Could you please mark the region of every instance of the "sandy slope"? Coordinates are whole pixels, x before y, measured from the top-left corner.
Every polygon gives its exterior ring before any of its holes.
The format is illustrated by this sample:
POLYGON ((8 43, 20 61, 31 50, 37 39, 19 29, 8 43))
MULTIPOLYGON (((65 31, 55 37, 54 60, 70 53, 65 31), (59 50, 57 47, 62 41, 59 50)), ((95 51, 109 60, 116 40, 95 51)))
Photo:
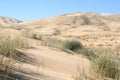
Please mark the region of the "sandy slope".
MULTIPOLYGON (((85 72, 85 73, 89 73, 89 67, 90 65, 89 60, 88 60, 85 58, 80 57, 82 56, 74 55, 61 51, 62 50, 54 50, 47 47, 43 47, 43 46, 41 47, 37 47, 33 49, 22 50, 25 52, 30 55, 31 55, 36 59, 37 59, 38 62, 42 62, 42 64, 40 68, 39 69, 38 71, 37 69, 38 67, 37 65, 27 64, 23 64, 21 68, 25 68, 33 72, 33 73, 36 72, 36 69, 38 74, 39 73, 41 73, 48 76, 50 77, 44 77, 43 80, 72 80, 72 76, 78 75, 77 74, 77 70, 78 72, 77 66, 79 66, 80 70, 83 70, 84 68, 85 72)), ((37 76, 35 80, 37 80, 37 77, 38 79, 38 80, 42 80, 40 76, 38 77, 37 76)))

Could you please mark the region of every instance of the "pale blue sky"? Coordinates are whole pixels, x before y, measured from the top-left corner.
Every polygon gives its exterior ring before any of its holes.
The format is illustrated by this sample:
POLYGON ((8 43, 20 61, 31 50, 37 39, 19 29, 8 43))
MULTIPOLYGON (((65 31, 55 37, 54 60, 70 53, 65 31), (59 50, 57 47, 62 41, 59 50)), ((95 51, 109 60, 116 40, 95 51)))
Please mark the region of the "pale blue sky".
POLYGON ((0 0, 0 16, 3 16, 10 17, 25 21, 32 20, 34 20, 44 18, 50 17, 58 15, 67 13, 82 12, 92 12, 111 14, 119 14, 120 12, 120 0, 0 0))

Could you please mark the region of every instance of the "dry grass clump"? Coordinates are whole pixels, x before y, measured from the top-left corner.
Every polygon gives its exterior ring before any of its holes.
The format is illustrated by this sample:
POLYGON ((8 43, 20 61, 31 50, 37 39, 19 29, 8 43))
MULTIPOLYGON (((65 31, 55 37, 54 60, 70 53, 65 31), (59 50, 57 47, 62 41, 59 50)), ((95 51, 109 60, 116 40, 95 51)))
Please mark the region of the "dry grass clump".
MULTIPOLYGON (((22 37, 23 36, 18 36, 18 34, 15 38, 14 36, 13 38, 8 35, 9 36, 4 36, 4 37, 0 39, 0 54, 6 55, 10 56, 8 55, 13 55, 11 54, 15 51, 13 50, 19 49, 24 47, 28 47, 29 45, 28 41, 26 41, 28 40, 22 37)), ((1 35, 1 37, 2 37, 2 36, 1 35)))
POLYGON ((99 49, 95 50, 95 52, 94 52, 96 56, 93 58, 92 57, 91 64, 90 74, 89 75, 84 73, 85 72, 82 72, 78 71, 78 75, 74 77, 73 76, 74 80, 120 80, 120 62, 119 64, 120 58, 119 60, 118 56, 117 56, 112 53, 114 52, 110 50, 112 49, 101 49, 97 50, 99 49))
POLYGON ((99 51, 98 50, 98 55, 99 53, 98 58, 97 56, 94 60, 93 58, 92 65, 92 71, 95 77, 99 78, 99 77, 104 79, 105 78, 111 78, 116 80, 120 80, 120 65, 119 61, 120 61, 117 56, 116 56, 111 52, 112 51, 108 49, 108 50, 101 49, 103 50, 99 51))
POLYGON ((28 41, 20 35, 12 36, 11 35, 6 33, 7 34, 2 34, 1 32, 0 37, 0 79, 2 77, 3 78, 10 77, 8 76, 10 69, 16 61, 14 58, 16 56, 17 50, 18 49, 25 47, 28 47, 29 45, 28 41))

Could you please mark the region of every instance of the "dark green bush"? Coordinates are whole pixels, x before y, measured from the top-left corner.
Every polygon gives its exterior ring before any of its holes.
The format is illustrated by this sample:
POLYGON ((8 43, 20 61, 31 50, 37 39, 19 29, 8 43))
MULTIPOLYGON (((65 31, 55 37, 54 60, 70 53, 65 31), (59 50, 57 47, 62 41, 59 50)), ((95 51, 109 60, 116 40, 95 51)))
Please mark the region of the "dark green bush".
POLYGON ((79 41, 75 40, 67 40, 63 42, 63 45, 64 49, 67 49, 75 52, 80 49, 82 49, 83 46, 82 45, 79 41))
POLYGON ((33 40, 34 39, 41 40, 42 38, 42 36, 41 35, 33 34, 32 35, 33 40))

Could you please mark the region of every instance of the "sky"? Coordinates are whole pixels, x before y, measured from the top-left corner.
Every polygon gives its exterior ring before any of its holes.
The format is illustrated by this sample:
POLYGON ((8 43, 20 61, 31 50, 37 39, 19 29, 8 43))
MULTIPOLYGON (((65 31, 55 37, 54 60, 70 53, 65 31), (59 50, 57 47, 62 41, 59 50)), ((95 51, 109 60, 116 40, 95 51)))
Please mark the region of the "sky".
POLYGON ((39 19, 44 18, 55 16, 68 13, 83 12, 94 12, 104 14, 119 14, 120 12, 120 0, 0 0, 0 16, 11 17, 11 18, 15 18, 19 20, 26 21, 35 20, 39 19))

